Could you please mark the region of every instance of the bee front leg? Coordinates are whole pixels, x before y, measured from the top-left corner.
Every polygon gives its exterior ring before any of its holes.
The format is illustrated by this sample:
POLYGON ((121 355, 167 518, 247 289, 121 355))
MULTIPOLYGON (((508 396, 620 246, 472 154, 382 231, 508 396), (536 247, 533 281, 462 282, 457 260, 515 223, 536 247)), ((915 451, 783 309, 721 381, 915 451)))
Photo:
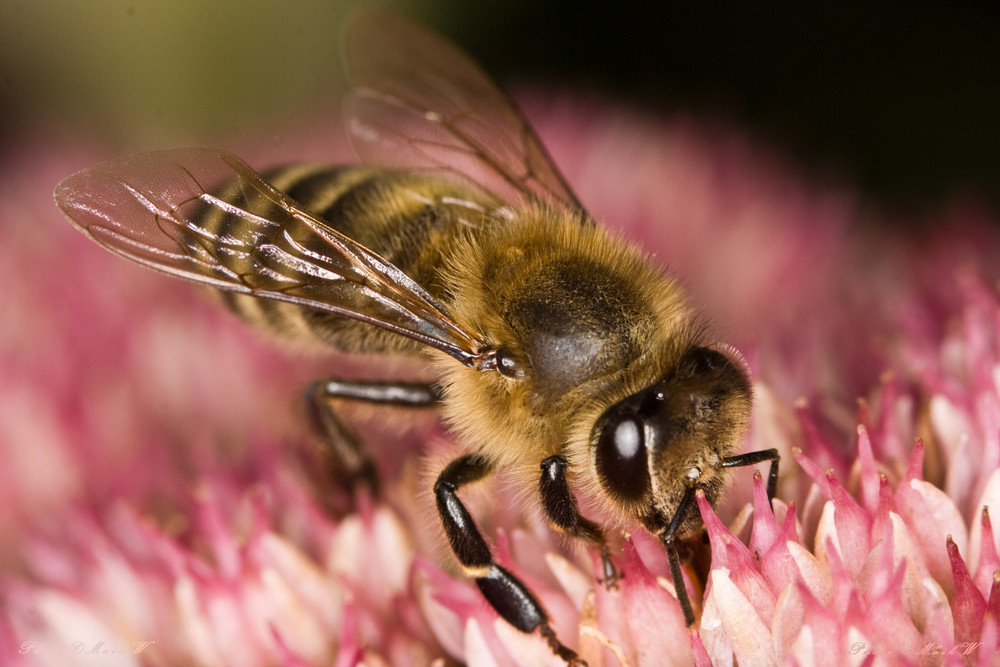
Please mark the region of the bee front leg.
MULTIPOLYGON (((693 483, 686 490, 670 522, 658 535, 666 548, 672 577, 677 597, 686 621, 686 626, 694 626, 695 618, 689 595, 685 587, 681 572, 680 557, 676 544, 676 534, 695 501, 695 494, 699 487, 693 483)), ((726 457, 722 461, 719 467, 725 468, 750 466, 766 461, 770 461, 767 488, 767 496, 770 504, 773 500, 777 485, 780 456, 776 449, 768 449, 726 457)))
POLYGON ((412 383, 345 380, 331 378, 314 382, 306 392, 306 410, 314 430, 321 436, 333 475, 347 487, 366 486, 374 495, 378 494, 378 478, 376 466, 359 435, 337 415, 333 403, 340 400, 350 400, 383 405, 409 407, 430 407, 440 401, 441 396, 440 389, 435 385, 412 383))
POLYGON ((749 466, 766 461, 770 461, 769 471, 766 490, 769 503, 773 506, 773 499, 775 495, 778 478, 780 456, 777 449, 762 450, 726 457, 722 461, 720 467, 724 468, 749 466))
POLYGON ((687 488, 670 522, 665 529, 659 536, 667 551, 669 565, 677 599, 685 619, 685 623, 689 628, 695 624, 695 616, 683 578, 680 563, 680 556, 675 543, 675 536, 685 517, 694 502, 697 486, 693 485, 687 488))
POLYGON ((554 652, 570 665, 583 665, 577 654, 559 641, 550 625, 548 616, 541 605, 527 587, 511 573, 494 562, 489 547, 468 511, 457 495, 458 488, 480 480, 492 472, 492 464, 476 454, 468 454, 454 460, 440 473, 434 488, 439 513, 452 549, 464 571, 474 579, 485 599, 504 620, 522 632, 531 633, 538 629, 554 652))
POLYGON ((566 473, 569 464, 564 456, 556 455, 544 460, 541 465, 540 493, 544 510, 550 522, 554 528, 570 536, 583 539, 600 549, 603 574, 602 582, 609 589, 617 589, 617 583, 623 576, 614 565, 603 533, 598 524, 582 516, 579 511, 577 502, 567 482, 566 473))

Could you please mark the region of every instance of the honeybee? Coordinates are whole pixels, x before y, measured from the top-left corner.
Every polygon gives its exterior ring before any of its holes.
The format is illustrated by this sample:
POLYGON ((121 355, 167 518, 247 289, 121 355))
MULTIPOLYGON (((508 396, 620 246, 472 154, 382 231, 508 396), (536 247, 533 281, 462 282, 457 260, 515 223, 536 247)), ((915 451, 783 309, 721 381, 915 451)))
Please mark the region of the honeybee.
POLYGON ((348 353, 423 355, 440 374, 434 385, 323 379, 310 390, 317 419, 330 436, 330 451, 346 480, 376 487, 371 458, 337 415, 338 400, 425 407, 440 404, 445 422, 468 451, 442 470, 433 489, 445 534, 459 563, 498 614, 523 633, 539 632, 566 663, 579 663, 576 653, 557 638, 542 605, 517 577, 496 563, 487 544, 457 492, 499 469, 532 486, 552 527, 601 551, 604 586, 614 586, 620 577, 607 540, 614 530, 640 525, 664 543, 684 619, 692 626, 696 618, 680 573, 678 543, 702 529, 693 501, 699 489, 714 503, 725 488, 731 468, 769 461, 768 496, 774 497, 779 458, 776 450, 738 454, 751 415, 752 385, 745 365, 733 347, 712 343, 676 281, 634 245, 597 224, 581 206, 516 106, 473 62, 447 41, 399 17, 372 13, 355 19, 346 38, 352 89, 345 103, 347 128, 357 152, 369 166, 293 166, 259 175, 235 155, 215 149, 191 149, 141 154, 99 164, 67 178, 55 188, 56 203, 78 229, 105 248, 145 266, 222 290, 230 307, 248 320, 290 338, 311 338, 348 353))

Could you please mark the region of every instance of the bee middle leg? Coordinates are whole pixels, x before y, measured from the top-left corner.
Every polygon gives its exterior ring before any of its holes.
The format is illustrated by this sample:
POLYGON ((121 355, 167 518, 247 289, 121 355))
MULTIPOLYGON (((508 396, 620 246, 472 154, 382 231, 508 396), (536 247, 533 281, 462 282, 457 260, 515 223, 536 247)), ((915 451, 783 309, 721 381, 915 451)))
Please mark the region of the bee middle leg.
POLYGON ((566 473, 569 465, 567 459, 561 455, 555 455, 544 460, 541 465, 540 493, 544 510, 552 526, 561 532, 576 538, 580 538, 599 548, 602 561, 602 583, 609 589, 617 589, 617 583, 623 576, 615 566, 610 555, 610 551, 602 531, 598 524, 583 517, 579 511, 577 502, 567 482, 566 473))
POLYGON ((474 579, 484 598, 505 621, 523 633, 532 633, 537 629, 555 653, 569 665, 584 665, 575 652, 560 642, 552 629, 547 613, 525 584, 511 573, 494 562, 489 547, 468 511, 457 494, 459 488, 482 479, 492 472, 492 464, 476 454, 467 454, 452 461, 440 474, 434 488, 437 505, 451 548, 465 572, 474 579))
POLYGON ((334 403, 344 400, 399 407, 431 407, 441 400, 441 391, 437 385, 416 383, 348 380, 329 378, 312 383, 307 390, 305 398, 307 414, 313 428, 321 437, 333 476, 347 487, 354 488, 360 486, 367 487, 374 495, 378 495, 378 474, 374 461, 358 433, 337 414, 334 403))

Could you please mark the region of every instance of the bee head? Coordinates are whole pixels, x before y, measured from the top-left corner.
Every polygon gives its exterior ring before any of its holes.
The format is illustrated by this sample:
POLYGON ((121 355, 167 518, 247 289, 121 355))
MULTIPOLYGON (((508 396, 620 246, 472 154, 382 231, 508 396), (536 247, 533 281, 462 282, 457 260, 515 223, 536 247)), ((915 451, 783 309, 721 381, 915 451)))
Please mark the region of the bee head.
POLYGON ((752 398, 752 388, 747 372, 741 363, 723 351, 709 347, 695 346, 685 352, 671 371, 649 386, 611 405, 596 421, 591 435, 593 463, 600 485, 617 506, 652 529, 664 528, 660 524, 670 520, 688 486, 697 485, 704 489, 709 500, 713 501, 724 485, 724 472, 719 466, 722 458, 733 453, 748 425, 752 398))

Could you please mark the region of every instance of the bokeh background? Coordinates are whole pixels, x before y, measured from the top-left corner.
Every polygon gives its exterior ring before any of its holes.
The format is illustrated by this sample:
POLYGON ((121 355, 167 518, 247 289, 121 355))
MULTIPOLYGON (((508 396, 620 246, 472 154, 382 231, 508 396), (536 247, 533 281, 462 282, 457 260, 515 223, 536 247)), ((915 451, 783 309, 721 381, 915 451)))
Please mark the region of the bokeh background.
MULTIPOLYGON (((961 199, 1000 202, 1000 39, 1000 10, 993 3, 908 1, 840 2, 637 2, 621 8, 597 1, 553 2, 482 0, 473 6, 456 0, 387 3, 422 19, 455 39, 500 79, 512 85, 570 89, 630 102, 657 115, 687 113, 705 121, 736 125, 820 175, 860 191, 869 202, 911 221, 961 199)), ((323 2, 103 0, 99 2, 1 0, 0 7, 0 136, 4 150, 27 134, 95 138, 123 151, 205 142, 218 143, 235 134, 256 133, 278 143, 293 111, 332 107, 342 81, 339 44, 342 22, 361 2, 323 2)))

